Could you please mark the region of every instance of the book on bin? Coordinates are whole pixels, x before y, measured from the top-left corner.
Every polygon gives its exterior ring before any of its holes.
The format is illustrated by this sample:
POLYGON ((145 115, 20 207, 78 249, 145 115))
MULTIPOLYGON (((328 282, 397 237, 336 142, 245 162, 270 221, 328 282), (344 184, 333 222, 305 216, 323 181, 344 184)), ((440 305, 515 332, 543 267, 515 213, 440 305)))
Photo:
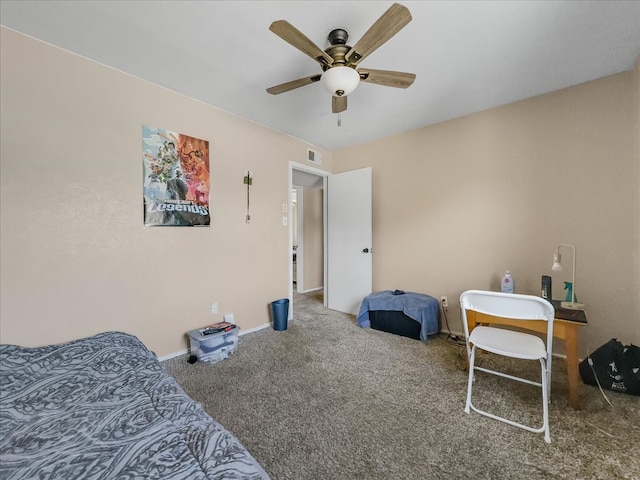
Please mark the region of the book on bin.
POLYGON ((235 328, 235 324, 228 322, 223 321, 223 322, 214 323, 206 327, 200 331, 201 335, 209 335, 222 332, 227 332, 231 331, 235 328))

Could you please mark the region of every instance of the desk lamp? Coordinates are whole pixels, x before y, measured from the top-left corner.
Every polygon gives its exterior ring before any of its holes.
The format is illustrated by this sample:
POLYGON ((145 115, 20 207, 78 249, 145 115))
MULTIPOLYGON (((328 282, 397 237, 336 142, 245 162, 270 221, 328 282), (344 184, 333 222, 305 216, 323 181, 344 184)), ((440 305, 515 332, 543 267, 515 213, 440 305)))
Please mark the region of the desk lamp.
POLYGON ((575 274, 576 264, 576 250, 574 245, 559 244, 557 248, 553 258, 553 262, 552 271, 558 272, 564 271, 561 265, 561 259, 560 248, 563 247, 571 248, 573 251, 573 261, 572 284, 572 295, 571 302, 561 302, 561 307, 570 309, 579 310, 583 309, 585 305, 581 303, 576 302, 575 274))

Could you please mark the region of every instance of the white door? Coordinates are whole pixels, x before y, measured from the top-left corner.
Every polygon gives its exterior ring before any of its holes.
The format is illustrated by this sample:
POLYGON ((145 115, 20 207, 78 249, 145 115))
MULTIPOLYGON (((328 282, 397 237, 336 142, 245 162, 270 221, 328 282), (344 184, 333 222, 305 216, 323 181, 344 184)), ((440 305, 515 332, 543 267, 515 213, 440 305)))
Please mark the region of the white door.
POLYGON ((327 228, 328 232, 327 265, 327 304, 328 308, 356 315, 363 298, 372 293, 372 238, 371 167, 365 168, 327 176, 327 228))

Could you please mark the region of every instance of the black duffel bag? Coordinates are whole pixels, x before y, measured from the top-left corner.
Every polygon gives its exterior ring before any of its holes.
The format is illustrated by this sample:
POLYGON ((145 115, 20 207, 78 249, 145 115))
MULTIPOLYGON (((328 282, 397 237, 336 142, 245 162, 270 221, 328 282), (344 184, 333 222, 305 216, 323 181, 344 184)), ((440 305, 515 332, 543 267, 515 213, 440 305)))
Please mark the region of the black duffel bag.
POLYGON ((633 345, 624 346, 616 339, 612 339, 600 347, 581 362, 579 368, 583 383, 596 386, 600 385, 604 389, 636 395, 640 395, 640 347, 633 345))

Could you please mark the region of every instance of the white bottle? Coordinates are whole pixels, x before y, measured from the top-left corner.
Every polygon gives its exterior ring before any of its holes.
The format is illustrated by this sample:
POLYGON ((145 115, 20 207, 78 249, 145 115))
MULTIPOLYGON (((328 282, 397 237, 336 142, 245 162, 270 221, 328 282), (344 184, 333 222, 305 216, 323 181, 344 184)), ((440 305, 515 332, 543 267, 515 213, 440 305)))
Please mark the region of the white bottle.
POLYGON ((504 293, 514 293, 514 281, 510 274, 510 272, 508 269, 503 277, 502 276, 501 283, 501 291, 504 293))

